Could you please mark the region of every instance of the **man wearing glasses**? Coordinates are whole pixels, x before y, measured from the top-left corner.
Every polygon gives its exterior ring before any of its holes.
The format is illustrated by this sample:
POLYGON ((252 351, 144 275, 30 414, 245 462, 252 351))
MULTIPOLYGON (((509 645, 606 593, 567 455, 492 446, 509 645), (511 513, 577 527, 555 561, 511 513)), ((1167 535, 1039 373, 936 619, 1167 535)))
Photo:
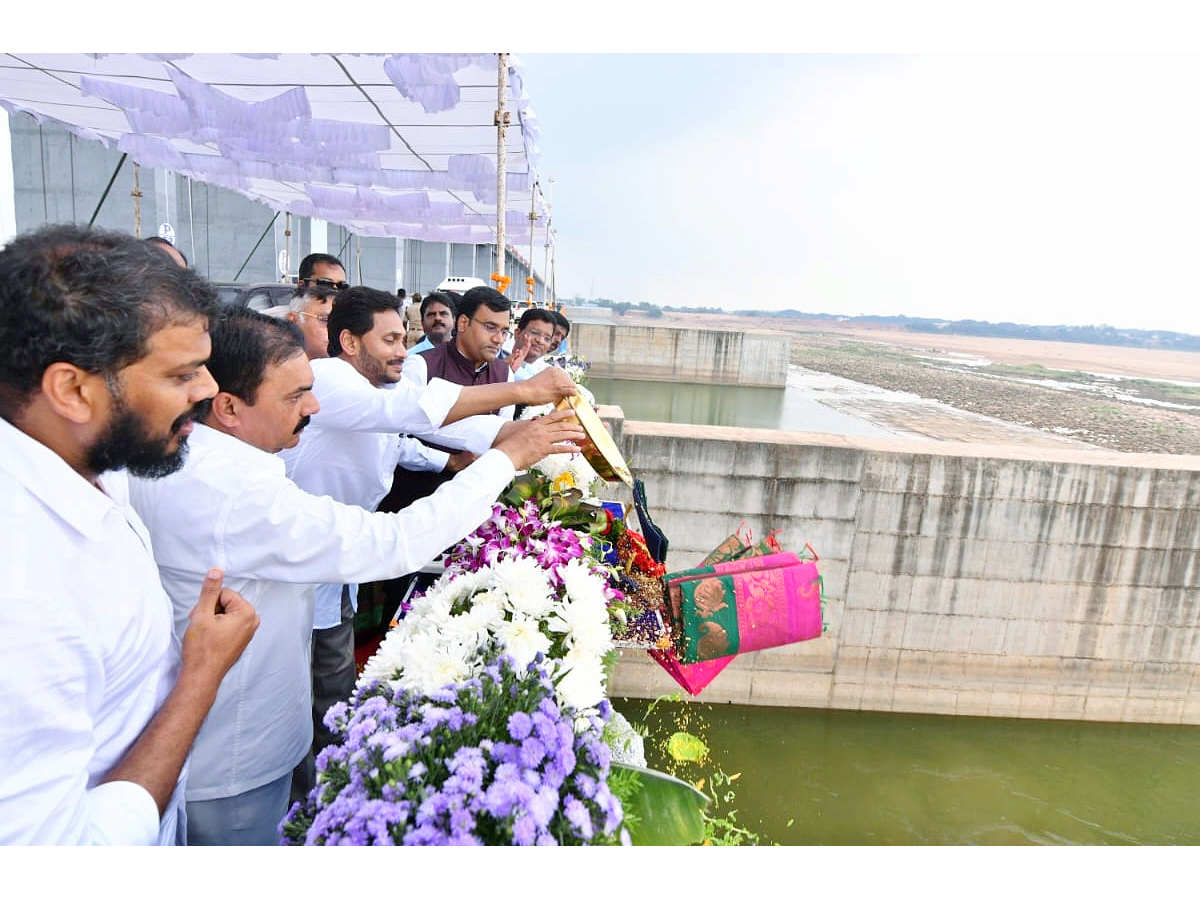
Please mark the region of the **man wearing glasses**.
POLYGON ((300 287, 292 298, 285 318, 298 326, 304 338, 306 356, 310 360, 328 357, 328 322, 336 289, 315 285, 300 287))
POLYGON ((344 266, 337 257, 324 253, 311 253, 301 261, 298 272, 298 284, 300 288, 318 287, 337 291, 349 287, 344 266))
MULTIPOLYGON (((440 378, 464 386, 501 383, 513 380, 512 371, 504 360, 497 358, 502 346, 510 336, 511 301, 495 289, 483 286, 468 290, 458 302, 454 338, 429 351, 411 356, 403 374, 421 385, 434 378, 440 378)), ((512 418, 512 406, 493 411, 506 418, 512 418)))
POLYGON ((519 321, 514 341, 513 353, 505 360, 514 371, 514 379, 520 381, 531 377, 548 367, 543 357, 558 345, 554 340, 556 321, 551 311, 538 307, 533 307, 526 310, 519 321))

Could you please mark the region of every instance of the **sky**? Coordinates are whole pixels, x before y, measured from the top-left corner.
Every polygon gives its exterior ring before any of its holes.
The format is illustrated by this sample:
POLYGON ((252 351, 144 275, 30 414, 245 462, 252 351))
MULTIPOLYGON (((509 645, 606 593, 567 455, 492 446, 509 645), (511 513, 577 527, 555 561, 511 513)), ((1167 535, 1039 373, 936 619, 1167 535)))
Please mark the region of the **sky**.
MULTIPOLYGON (((551 203, 558 296, 736 309, 794 309, 817 313, 898 315, 1048 325, 1107 325, 1200 333, 1200 116, 1196 113, 1200 55, 948 53, 916 54, 735 54, 713 53, 553 54, 515 51, 541 131, 538 170, 551 203)), ((535 249, 535 267, 542 269, 544 250, 535 249)))

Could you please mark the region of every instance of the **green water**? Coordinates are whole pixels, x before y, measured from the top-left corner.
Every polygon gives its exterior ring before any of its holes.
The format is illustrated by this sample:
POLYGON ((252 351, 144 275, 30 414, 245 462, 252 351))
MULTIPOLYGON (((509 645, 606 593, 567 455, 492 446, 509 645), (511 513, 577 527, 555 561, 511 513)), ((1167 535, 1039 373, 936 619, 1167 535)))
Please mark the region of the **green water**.
POLYGON ((761 388, 730 385, 688 384, 597 378, 589 378, 587 384, 600 404, 620 406, 627 420, 807 431, 861 436, 888 435, 888 431, 863 420, 820 403, 790 374, 786 388, 761 388))
POLYGON ((648 764, 711 788, 715 772, 741 776, 718 790, 718 812, 734 811, 734 821, 769 843, 794 845, 1200 845, 1200 727, 958 717, 660 702, 651 712, 649 701, 621 700, 613 704, 637 726, 645 725, 648 764), (665 740, 678 729, 701 737, 711 749, 705 764, 678 763, 665 756, 665 740))

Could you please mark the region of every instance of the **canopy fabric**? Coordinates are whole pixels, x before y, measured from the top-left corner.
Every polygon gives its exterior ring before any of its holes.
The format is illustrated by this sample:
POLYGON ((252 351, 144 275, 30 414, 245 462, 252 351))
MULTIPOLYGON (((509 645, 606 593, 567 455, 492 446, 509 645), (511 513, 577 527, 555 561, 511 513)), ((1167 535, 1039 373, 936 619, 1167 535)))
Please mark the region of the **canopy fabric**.
MULTIPOLYGON (((496 244, 498 55, 490 54, 41 54, 0 53, 0 104, 11 112, 26 112, 127 153, 135 162, 227 188, 280 211, 327 220, 360 235, 401 237, 452 243, 496 244)), ((531 203, 536 203, 538 235, 544 238, 545 209, 539 192, 535 198, 538 125, 523 88, 521 65, 510 55, 507 73, 505 244, 529 242, 531 203)))

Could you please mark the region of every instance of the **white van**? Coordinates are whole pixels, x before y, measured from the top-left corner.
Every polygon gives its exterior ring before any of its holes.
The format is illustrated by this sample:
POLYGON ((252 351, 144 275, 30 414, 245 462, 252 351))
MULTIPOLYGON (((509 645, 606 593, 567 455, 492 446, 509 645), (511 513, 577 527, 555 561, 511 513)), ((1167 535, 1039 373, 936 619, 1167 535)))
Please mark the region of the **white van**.
POLYGON ((435 289, 435 291, 452 291, 461 295, 473 288, 487 286, 483 280, 475 277, 465 276, 447 276, 435 289))

